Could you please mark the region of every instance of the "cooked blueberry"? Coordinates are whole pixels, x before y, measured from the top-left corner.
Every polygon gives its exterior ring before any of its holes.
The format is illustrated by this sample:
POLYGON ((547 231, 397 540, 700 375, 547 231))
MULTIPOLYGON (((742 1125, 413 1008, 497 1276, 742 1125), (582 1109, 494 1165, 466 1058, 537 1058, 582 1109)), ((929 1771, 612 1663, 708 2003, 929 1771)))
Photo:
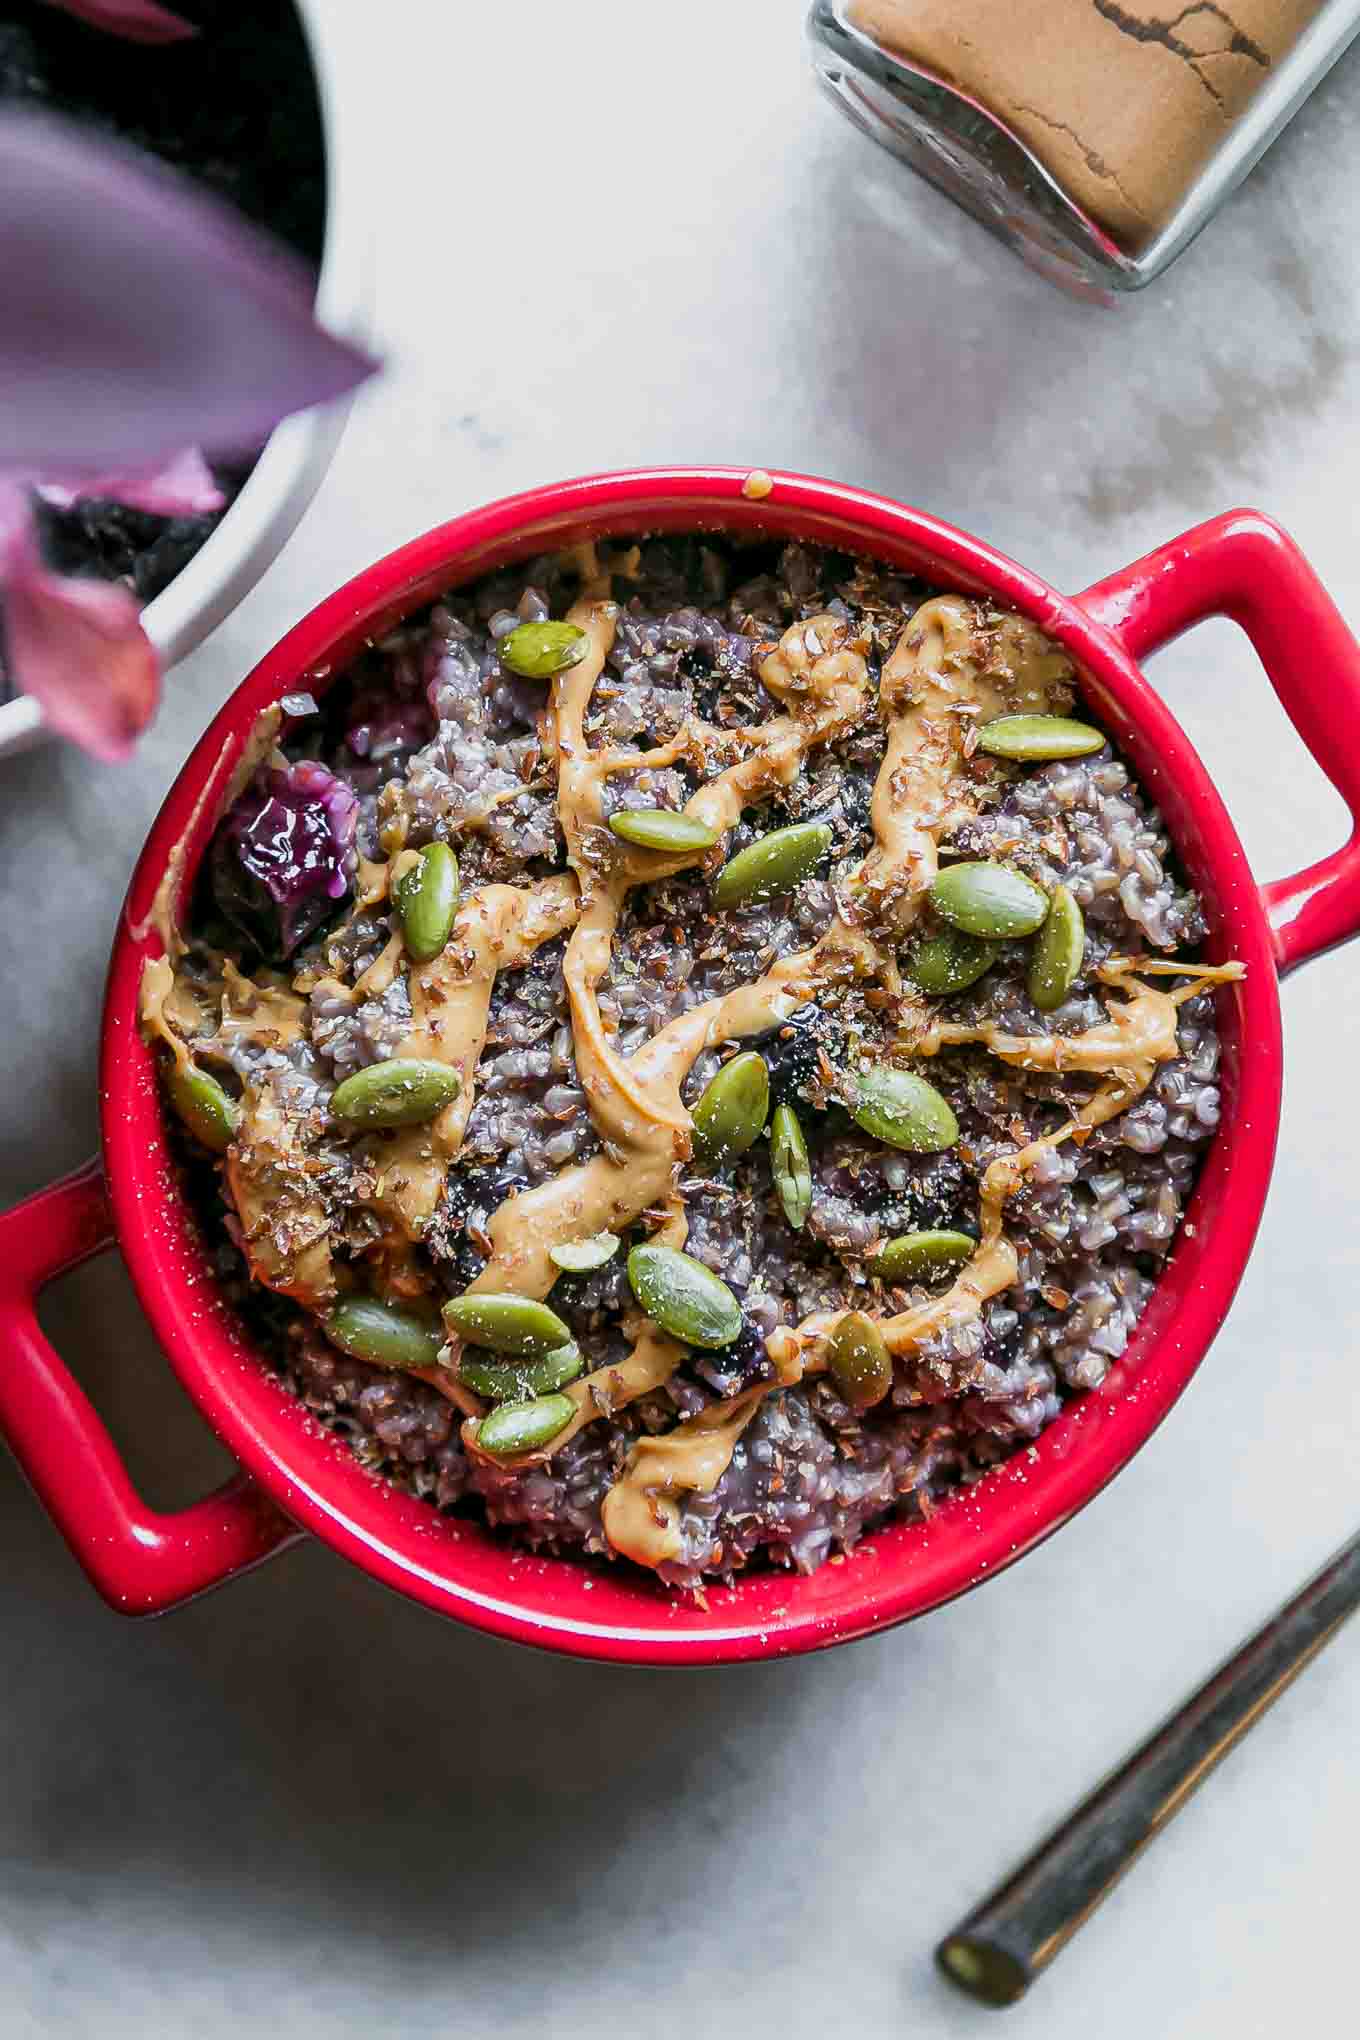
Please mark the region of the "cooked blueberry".
POLYGON ((804 1102, 831 1037, 825 1015, 817 1006, 810 1004, 800 1008, 759 1044, 768 1071, 772 1104, 804 1102))
POLYGON ((214 837, 210 880, 216 905, 224 918, 265 956, 288 958, 318 929, 348 892, 359 801, 349 786, 316 761, 303 760, 283 768, 262 770, 225 816, 214 837))

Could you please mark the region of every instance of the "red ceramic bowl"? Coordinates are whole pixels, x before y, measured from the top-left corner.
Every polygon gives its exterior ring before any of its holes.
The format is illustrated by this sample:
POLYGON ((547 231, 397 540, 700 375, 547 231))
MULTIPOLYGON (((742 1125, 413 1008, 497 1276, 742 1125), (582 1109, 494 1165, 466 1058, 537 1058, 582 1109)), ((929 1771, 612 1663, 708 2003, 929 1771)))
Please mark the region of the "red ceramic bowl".
POLYGON ((387 1585, 445 1614, 506 1638, 619 1662, 701 1664, 786 1655, 840 1642, 925 1612, 1000 1571, 1075 1514, 1129 1460, 1169 1411, 1206 1351, 1240 1279, 1264 1202, 1276 1138, 1281 1082, 1279 974, 1360 930, 1360 842, 1261 890, 1207 771, 1135 661, 1207 615, 1228 614, 1245 628, 1300 735, 1355 811, 1360 804, 1360 649, 1294 544, 1265 517, 1242 511, 1204 525, 1072 599, 975 539, 884 498, 817 480, 777 474, 767 498, 749 499, 739 470, 681 469, 608 475, 538 490, 463 516, 390 555, 319 606, 264 659, 220 713, 173 786, 138 864, 113 948, 102 1037, 103 1158, 0 1218, 0 1427, 73 1550, 107 1600, 126 1613, 155 1613, 219 1583, 309 1531, 387 1585), (524 556, 583 538, 701 528, 767 532, 862 551, 947 586, 991 595, 1027 614, 1071 650, 1090 703, 1158 801, 1211 921, 1210 955, 1245 960, 1246 981, 1220 992, 1225 1110, 1184 1230, 1126 1354, 1103 1388, 1076 1401, 1030 1451, 942 1507, 932 1521, 878 1529, 849 1558, 805 1578, 771 1571, 710 1592, 706 1608, 663 1592, 645 1573, 525 1556, 473 1523, 451 1520, 373 1478, 280 1387, 219 1295, 181 1199, 164 1137, 151 1057, 139 1036, 135 1009, 142 962, 159 949, 147 917, 176 843, 187 842, 180 884, 197 868, 233 767, 258 712, 302 684, 316 691, 368 640, 448 586, 524 556), (177 1514, 155 1514, 139 1499, 91 1405, 36 1325, 34 1296, 52 1276, 116 1241, 175 1372, 243 1469, 223 1490, 177 1514))

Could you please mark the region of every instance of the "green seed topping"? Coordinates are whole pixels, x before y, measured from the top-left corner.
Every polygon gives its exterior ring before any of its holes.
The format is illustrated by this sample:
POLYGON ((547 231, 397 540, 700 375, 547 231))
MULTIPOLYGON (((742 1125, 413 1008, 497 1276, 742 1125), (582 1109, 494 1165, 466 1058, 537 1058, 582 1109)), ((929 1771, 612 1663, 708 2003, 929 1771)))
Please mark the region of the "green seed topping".
POLYGON ((459 871, 454 853, 445 842, 433 842, 421 849, 418 862, 412 866, 394 888, 394 902, 406 949, 415 962, 424 964, 440 954, 449 937, 460 900, 459 871))
POLYGON ((584 1358, 575 1343, 569 1343, 537 1360, 518 1362, 490 1360, 475 1349, 462 1351, 458 1363, 458 1378, 477 1394, 495 1401, 521 1401, 555 1391, 578 1377, 583 1370, 584 1358))
POLYGON ((549 1248, 550 1258, 557 1267, 567 1273, 580 1274, 591 1272, 606 1264, 616 1253, 620 1244, 619 1237, 613 1233, 603 1232, 583 1240, 558 1243, 549 1248))
POLYGON ((771 1122, 771 1173, 783 1212, 795 1232, 801 1232, 812 1207, 812 1163, 807 1162, 807 1146, 793 1106, 775 1106, 775 1117, 771 1122))
POLYGON ((712 848, 719 840, 719 832, 696 818, 678 811, 654 807, 620 810, 609 816, 608 825, 612 833, 623 841, 658 852, 685 854, 712 848))
POLYGON ((438 1365, 445 1338, 437 1320, 431 1321, 375 1298, 354 1296, 339 1303, 321 1323, 329 1341, 349 1356, 386 1369, 429 1369, 438 1365))
POLYGON ((461 1087, 458 1073, 439 1061, 398 1058, 374 1064, 357 1071, 336 1088, 331 1101, 332 1115, 352 1126, 366 1128, 390 1128, 427 1122, 458 1096, 461 1087))
POLYGON ((471 1293, 449 1301, 443 1307, 444 1324, 461 1340, 522 1359, 539 1359, 573 1342, 569 1326, 553 1311, 541 1301, 512 1294, 471 1293))
POLYGON ((830 848, 833 831, 825 823, 799 823, 773 830, 732 857, 719 872, 712 889, 716 906, 725 909, 762 902, 790 890, 813 871, 830 848))
POLYGON ((712 1350, 732 1344, 740 1334, 743 1321, 740 1304, 725 1283, 700 1262, 677 1250, 651 1243, 635 1246, 628 1256, 628 1275, 635 1297, 648 1316, 671 1336, 689 1345, 712 1350))
POLYGON ((751 1050, 735 1057, 718 1071, 692 1109, 694 1165, 707 1174, 726 1167, 751 1147, 765 1127, 769 1111, 769 1081, 766 1066, 760 1055, 751 1050))
POLYGON ((812 1183, 807 1145, 797 1116, 790 1104, 784 1103, 776 1108, 770 1127, 770 1156, 774 1185, 787 1221, 794 1230, 801 1230, 811 1209, 812 1183))
POLYGON ((479 1448, 487 1454, 498 1457, 509 1457, 541 1448, 558 1435, 572 1420, 576 1413, 575 1405, 567 1396, 552 1394, 539 1399, 502 1404, 482 1419, 476 1435, 479 1448))
POLYGON ((930 890, 930 902, 941 918, 967 934, 995 940, 1032 934, 1042 923, 1048 911, 1048 897, 1041 888, 1010 867, 996 862, 976 861, 956 864, 940 872, 930 890))
POLYGON ((528 1379, 529 1363, 516 1366, 512 1361, 498 1361, 482 1356, 477 1349, 466 1349, 460 1353, 457 1364, 457 1379, 476 1394, 494 1402, 521 1401, 532 1398, 534 1391, 528 1379))
POLYGON ((881 1066, 858 1077, 858 1099, 852 1115, 863 1129, 894 1147, 913 1152, 941 1152, 954 1146, 960 1137, 957 1119, 947 1100, 931 1084, 913 1072, 881 1066))
POLYGON ((572 1342, 554 1350, 539 1361, 530 1364, 529 1373, 533 1391, 541 1396, 558 1389, 577 1378, 584 1369, 584 1357, 576 1344, 572 1342))
POLYGON ((215 1152, 225 1152, 239 1131, 242 1115, 240 1106, 212 1076, 193 1065, 175 1060, 165 1074, 166 1091, 179 1118, 198 1141, 215 1152))
POLYGON ((977 749, 996 757, 1021 762, 1045 762, 1088 755, 1101 749, 1106 740, 1101 731, 1078 721, 1038 714, 1016 714, 995 719, 978 730, 977 749))
POLYGON ((498 642, 497 651, 500 663, 522 677, 533 679, 551 679, 555 674, 579 663, 588 648, 587 632, 563 620, 520 623, 498 642))
POLYGON ((971 1236, 955 1230, 937 1229, 904 1234, 887 1242, 869 1264, 871 1272, 882 1280, 894 1284, 937 1279, 968 1260, 975 1252, 977 1243, 971 1236))
POLYGON ((909 975, 920 990, 932 996, 945 996, 967 988, 979 980, 991 966, 998 954, 996 945, 951 927, 947 927, 921 941, 912 952, 908 965, 909 975))
POLYGON ((1078 903, 1066 885, 1054 890, 1048 915, 1033 944, 1027 978, 1027 987, 1031 1001, 1041 1012, 1053 1011, 1065 1001, 1081 971, 1085 946, 1084 920, 1078 903))
POLYGON ((828 1351, 829 1369, 843 1396, 854 1409, 865 1410, 882 1401, 891 1390, 893 1374, 891 1357, 877 1325, 864 1313, 850 1312, 840 1319, 830 1337, 828 1351))

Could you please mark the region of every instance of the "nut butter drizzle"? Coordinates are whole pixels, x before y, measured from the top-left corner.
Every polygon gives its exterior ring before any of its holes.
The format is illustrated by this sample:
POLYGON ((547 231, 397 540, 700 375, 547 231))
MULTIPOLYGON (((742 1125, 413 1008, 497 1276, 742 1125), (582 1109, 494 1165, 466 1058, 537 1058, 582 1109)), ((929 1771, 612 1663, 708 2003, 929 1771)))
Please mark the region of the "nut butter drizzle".
MULTIPOLYGON (((705 1047, 769 1031, 833 977, 847 975, 847 964, 869 964, 868 946, 854 930, 781 962, 759 980, 681 1014, 627 1059, 612 1049, 598 1004, 597 987, 608 969, 614 932, 627 895, 636 886, 690 868, 713 852, 656 855, 618 843, 602 826, 603 782, 611 771, 636 764, 637 753, 591 753, 583 733, 590 692, 613 638, 614 605, 586 596, 568 617, 593 636, 594 654, 557 678, 552 704, 559 769, 559 809, 570 862, 580 885, 580 915, 564 960, 578 1077, 605 1152, 505 1202, 486 1225, 494 1252, 471 1288, 544 1297, 559 1273, 549 1253, 553 1245, 625 1228, 672 1193, 677 1169, 690 1155, 691 1122, 680 1096, 684 1079, 705 1047)), ((725 835, 747 804, 795 778, 805 752, 853 729, 867 705, 868 675, 862 655, 844 649, 850 626, 836 617, 820 617, 796 626, 795 667, 773 653, 761 670, 767 686, 790 704, 788 712, 740 738, 748 754, 698 789, 684 811, 725 835)))
MULTIPOLYGON (((891 1353, 909 1357, 942 1331, 970 1320, 1017 1279, 1018 1256, 1004 1229, 1004 1205, 1043 1153, 1119 1115, 1178 1051, 1177 1006, 1210 983, 1241 974, 1238 965, 1213 969, 1114 959, 1098 974, 1116 995, 1102 1023, 1076 1036, 1011 1036, 994 1024, 943 1023, 899 975, 896 951, 919 917, 937 870, 939 841, 975 812, 976 794, 965 771, 974 726, 1000 713, 1045 712, 1069 700, 1069 662, 1020 619, 1008 616, 980 631, 974 606, 959 596, 933 597, 910 618, 883 670, 877 697, 886 740, 870 809, 875 844, 840 896, 832 923, 813 947, 778 961, 758 979, 676 1017, 627 1058, 613 1048, 598 1001, 619 920, 631 889, 721 857, 721 850, 657 854, 619 842, 604 825, 604 783, 612 773, 685 760, 698 767, 738 754, 693 794, 684 811, 725 837, 748 805, 795 781, 809 752, 852 732, 874 708, 867 665, 846 619, 826 612, 791 625, 758 668, 781 711, 759 727, 730 732, 692 720, 673 742, 650 752, 589 745, 585 719, 613 642, 618 610, 590 546, 580 550, 585 586, 567 618, 587 634, 586 655, 554 678, 544 730, 570 873, 526 886, 486 885, 463 904, 441 956, 409 972, 413 1024, 398 1053, 447 1061, 462 1077, 461 1093, 430 1126, 403 1130, 385 1146, 374 1202, 408 1243, 420 1239, 466 1131, 497 971, 523 963, 540 944, 571 929, 563 966, 578 1076, 603 1152, 504 1202, 486 1223, 490 1254, 470 1290, 545 1297, 559 1274, 550 1249, 665 1211, 656 1239, 683 1248, 688 1230, 679 1181, 693 1133, 681 1086, 704 1049, 767 1033, 820 992, 855 979, 874 979, 896 999, 900 1049, 911 1058, 974 1042, 1015 1067, 1091 1073, 1107 1079, 1065 1125, 992 1162, 982 1178, 979 1248, 944 1293, 878 1322, 891 1353), (1169 994, 1141 981, 1160 972, 1191 980, 1169 994)), ((681 1497, 713 1491, 765 1396, 826 1368, 828 1338, 844 1313, 829 1311, 768 1337, 775 1378, 634 1445, 603 1506, 604 1533, 616 1551, 655 1569, 682 1556, 681 1497)), ((270 1100, 256 1093, 227 1171, 256 1278, 314 1305, 334 1293, 328 1243, 315 1224, 320 1207, 288 1200, 284 1237, 269 1204, 283 1194, 290 1138, 270 1100)), ((687 1350, 636 1311, 623 1321, 630 1353, 565 1388, 576 1414, 545 1448, 500 1466, 546 1461, 587 1425, 664 1386, 687 1350)), ((147 967, 146 1025, 183 1056, 170 990, 147 967)), ((389 985, 403 961, 399 934, 350 991, 331 980, 329 990, 356 1003, 389 985)), ((480 1407, 446 1368, 424 1374, 466 1410, 480 1407)), ((233 973, 227 1015, 239 1025, 249 983, 233 973)), ((364 905, 382 898, 380 867, 364 869, 364 905)), ((477 1454, 476 1419, 470 1415, 462 1439, 477 1454)))
MULTIPOLYGON (((927 602, 904 630, 882 676, 878 702, 888 730, 871 809, 875 842, 829 930, 812 949, 775 965, 760 981, 670 1022, 626 1066, 630 1098, 642 1093, 656 1125, 673 1134, 680 1083, 703 1047, 767 1031, 807 998, 846 975, 874 975, 900 991, 895 950, 918 917, 937 869, 938 841, 973 810, 962 774, 970 722, 1002 712, 1044 711, 1065 688, 1067 661, 1013 624, 1001 649, 1015 654, 1001 686, 979 672, 969 608, 956 597, 927 602)), ((985 1042, 1007 1061, 1111 1072, 1110 1080, 1066 1127, 993 1164, 983 1180, 980 1248, 944 1295, 883 1322, 890 1351, 909 1355, 944 1328, 970 1319, 1017 1278, 1017 1255, 1003 1231, 1003 1204, 1044 1150, 1121 1112, 1150 1081, 1157 1062, 1176 1055, 1175 997, 1140 986, 1127 967, 1107 977, 1129 995, 1102 1026, 1066 1043, 1048 1037, 1035 1060, 1032 1044, 991 1028, 924 1028, 915 1051, 931 1053, 962 1039, 985 1042)), ((765 1395, 825 1366, 826 1341, 840 1314, 829 1314, 769 1338, 777 1379, 636 1444, 603 1504, 604 1531, 616 1550, 654 1568, 681 1556, 679 1495, 712 1491, 765 1395)), ((766 732, 767 749, 698 791, 687 808, 722 831, 729 828, 756 784, 786 783, 810 745, 853 726, 867 708, 866 671, 840 620, 824 616, 793 627, 760 666, 763 684, 784 703, 803 706, 766 732), (735 808, 728 800, 746 773, 735 808)), ((664 1356, 652 1346, 576 1386, 577 1419, 542 1456, 575 1434, 593 1403, 603 1413, 654 1387, 664 1356)), ((612 930, 633 872, 625 857, 594 926, 612 930)), ((506 1256, 479 1278, 489 1287, 522 1286, 523 1265, 506 1256)), ((587 1165, 623 1190, 636 1155, 587 1165)), ((658 1138, 646 1144, 658 1176, 670 1176, 679 1157, 658 1138)), ((533 1220, 551 1223, 567 1215, 549 1183, 533 1220)), ((627 1221, 628 1202, 618 1193, 606 1222, 616 1229, 627 1221)), ((660 1185, 650 1175, 631 1216, 647 1208, 660 1185)), ((590 994, 608 964, 597 935, 590 994)), ((521 1197, 497 1214, 508 1234, 521 1197)), ((582 1232, 594 1228, 594 1209, 580 1215, 582 1232)), ((571 994, 578 1044, 578 984, 571 994)), ((575 745, 583 722, 577 715, 568 742, 575 745)), ((534 1274, 551 1282, 551 1260, 534 1274)), ((576 704, 584 691, 566 681, 576 704)), ((615 1143, 632 1147, 620 1126, 615 1143)))
POLYGON ((438 1204, 450 1165, 459 1153, 475 1098, 475 1075, 485 1041, 497 971, 523 965, 538 947, 573 925, 579 912, 575 886, 566 876, 546 878, 529 889, 501 884, 484 886, 460 908, 444 950, 429 963, 412 969, 408 975, 413 1024, 396 1051, 398 1056, 442 1061, 460 1074, 460 1093, 427 1125, 403 1129, 386 1147, 377 1206, 391 1215, 411 1241, 418 1240, 438 1204))
MULTIPOLYGON (((253 1279, 314 1309, 324 1306, 335 1293, 329 1222, 323 1202, 307 1188, 310 1176, 303 1124, 282 1109, 268 1082, 244 1086, 241 1128, 225 1159, 227 1185, 241 1230, 241 1241, 253 1279)), ((164 1043, 181 1069, 194 1065, 189 1040, 203 1055, 223 1060, 233 1043, 244 1039, 263 1049, 285 1049, 303 1035, 304 1001, 284 985, 255 983, 226 958, 221 964, 220 1018, 210 1034, 203 1003, 193 985, 175 974, 168 954, 145 964, 140 992, 141 1021, 146 1037, 164 1043)))

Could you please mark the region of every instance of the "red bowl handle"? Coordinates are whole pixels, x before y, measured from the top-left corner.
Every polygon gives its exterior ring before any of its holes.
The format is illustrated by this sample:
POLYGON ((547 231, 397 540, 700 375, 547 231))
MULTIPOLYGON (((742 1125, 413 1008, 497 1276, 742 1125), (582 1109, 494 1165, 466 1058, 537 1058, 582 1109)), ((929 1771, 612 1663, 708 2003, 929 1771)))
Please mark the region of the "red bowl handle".
POLYGON ((168 1514, 151 1510, 138 1495, 108 1433, 93 1406, 39 1327, 34 1304, 46 1282, 113 1244, 115 1234, 97 1159, 0 1216, 0 1429, 43 1504, 101 1595, 122 1614, 158 1613, 226 1582, 302 1536, 243 1472, 198 1503, 168 1514))
POLYGON ((1360 657, 1360 646, 1300 549, 1278 525, 1259 512, 1237 510, 1200 525, 1083 592, 1076 600, 1137 662, 1209 616, 1226 616, 1245 629, 1292 724, 1348 806, 1354 827, 1346 845, 1304 870, 1261 888, 1281 974, 1360 933, 1360 657))

